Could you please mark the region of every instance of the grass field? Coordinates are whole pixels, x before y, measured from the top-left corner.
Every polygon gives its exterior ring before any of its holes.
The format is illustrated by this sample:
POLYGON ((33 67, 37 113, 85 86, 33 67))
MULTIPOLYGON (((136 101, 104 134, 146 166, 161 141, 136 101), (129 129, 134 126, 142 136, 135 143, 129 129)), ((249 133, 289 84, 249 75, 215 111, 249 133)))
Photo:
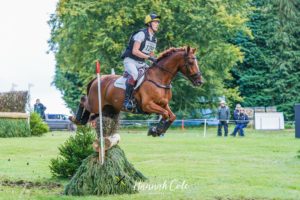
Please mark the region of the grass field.
POLYGON ((121 131, 122 140, 120 144, 130 162, 145 175, 149 178, 148 182, 141 187, 139 193, 132 195, 120 195, 100 197, 95 196, 81 197, 62 196, 63 186, 68 181, 52 178, 49 168, 49 160, 58 156, 58 147, 73 133, 65 132, 51 132, 42 137, 22 138, 0 138, 0 199, 6 200, 13 199, 98 199, 212 199, 220 200, 247 199, 300 199, 300 161, 297 157, 297 152, 300 148, 300 140, 294 138, 294 130, 276 131, 263 131, 246 130, 246 138, 216 137, 216 128, 210 128, 204 139, 202 129, 171 130, 162 138, 146 137, 146 130, 125 130, 121 131), (34 187, 28 188, 20 186, 5 186, 4 180, 11 180, 40 181, 46 187, 34 187), (63 185, 51 188, 47 186, 46 182, 55 182, 63 185))

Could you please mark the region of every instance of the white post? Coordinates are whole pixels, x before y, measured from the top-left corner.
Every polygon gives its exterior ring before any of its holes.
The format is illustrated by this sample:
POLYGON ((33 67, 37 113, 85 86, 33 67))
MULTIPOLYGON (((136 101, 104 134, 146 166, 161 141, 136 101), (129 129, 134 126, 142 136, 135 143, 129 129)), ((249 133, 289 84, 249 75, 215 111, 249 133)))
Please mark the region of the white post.
POLYGON ((31 87, 35 86, 31 83, 29 83, 28 86, 28 105, 29 113, 33 112, 32 111, 31 104, 31 87))
POLYGON ((204 137, 206 137, 206 123, 207 119, 204 119, 204 137))
POLYGON ((105 164, 104 163, 104 143, 103 134, 102 117, 102 110, 101 93, 101 87, 100 70, 100 63, 97 59, 96 66, 97 79, 98 85, 98 98, 99 106, 98 104, 99 109, 100 133, 100 145, 101 151, 99 151, 99 157, 101 154, 101 165, 105 164))
POLYGON ((277 130, 281 130, 281 121, 279 116, 278 120, 279 118, 279 129, 277 130))

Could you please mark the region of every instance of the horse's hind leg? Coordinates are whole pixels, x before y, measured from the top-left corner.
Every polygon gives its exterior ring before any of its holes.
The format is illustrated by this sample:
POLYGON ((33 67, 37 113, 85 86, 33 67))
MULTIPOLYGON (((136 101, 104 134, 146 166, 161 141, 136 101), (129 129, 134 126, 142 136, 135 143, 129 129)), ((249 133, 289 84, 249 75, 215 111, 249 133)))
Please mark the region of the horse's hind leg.
POLYGON ((75 117, 70 117, 69 119, 76 124, 80 125, 84 125, 88 122, 90 114, 90 112, 86 109, 85 105, 87 100, 87 97, 86 96, 82 96, 80 100, 80 101, 75 117))

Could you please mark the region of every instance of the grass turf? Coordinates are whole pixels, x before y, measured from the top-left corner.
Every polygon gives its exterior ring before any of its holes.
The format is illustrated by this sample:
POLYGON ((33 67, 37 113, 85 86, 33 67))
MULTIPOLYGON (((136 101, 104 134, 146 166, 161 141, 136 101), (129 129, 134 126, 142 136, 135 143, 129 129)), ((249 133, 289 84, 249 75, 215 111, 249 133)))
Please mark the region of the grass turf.
MULTIPOLYGON (((231 200, 236 199, 300 199, 300 161, 297 157, 297 152, 300 148, 300 140, 294 138, 294 130, 276 131, 256 131, 247 129, 245 138, 216 137, 216 128, 209 128, 205 139, 202 129, 187 129, 183 131, 179 129, 170 130, 163 138, 146 137, 146 130, 141 129, 120 131, 121 135, 121 147, 124 151, 129 161, 149 179, 145 184, 138 184, 140 190, 139 194, 127 195, 104 196, 100 199, 223 199, 231 200)), ((52 178, 48 167, 50 159, 58 156, 58 147, 73 133, 65 132, 51 132, 42 137, 20 138, 0 138, 0 181, 9 180, 18 180, 49 182, 57 182, 64 185, 69 181, 52 178)), ((99 199, 97 196, 73 197, 62 195, 63 187, 50 188, 44 187, 5 186, 3 183, 0 187, 0 199, 92 199, 99 199)))

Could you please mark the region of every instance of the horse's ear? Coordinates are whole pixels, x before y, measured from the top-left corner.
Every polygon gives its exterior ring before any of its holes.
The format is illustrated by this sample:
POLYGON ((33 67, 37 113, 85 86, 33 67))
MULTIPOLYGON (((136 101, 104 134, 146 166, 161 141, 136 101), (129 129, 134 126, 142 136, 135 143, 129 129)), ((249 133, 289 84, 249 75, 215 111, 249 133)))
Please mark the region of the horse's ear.
POLYGON ((188 55, 190 52, 190 46, 187 46, 186 51, 188 55))
POLYGON ((198 48, 192 48, 192 53, 195 54, 195 53, 197 49, 198 48))

